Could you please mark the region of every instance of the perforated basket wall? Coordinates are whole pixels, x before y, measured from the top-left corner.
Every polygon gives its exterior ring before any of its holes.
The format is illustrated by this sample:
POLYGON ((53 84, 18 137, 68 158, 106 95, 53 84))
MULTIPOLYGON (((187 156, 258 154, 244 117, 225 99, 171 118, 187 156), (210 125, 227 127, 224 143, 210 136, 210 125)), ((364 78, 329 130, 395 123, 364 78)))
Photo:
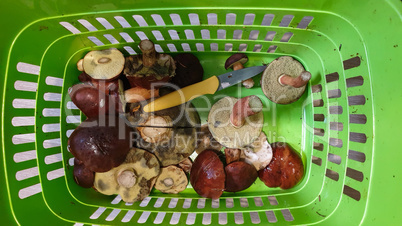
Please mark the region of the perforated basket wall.
MULTIPOLYGON (((397 202, 401 197, 397 191, 401 184, 397 179, 401 174, 401 167, 397 164, 402 154, 396 150, 398 138, 388 140, 398 134, 401 122, 394 119, 399 116, 401 92, 399 75, 402 43, 401 2, 397 1, 231 1, 180 2, 150 1, 83 1, 24 1, 2 2, 0 7, 3 33, 1 37, 2 107, 2 197, 1 202, 3 222, 27 225, 34 224, 114 224, 126 224, 130 223, 195 225, 240 224, 324 224, 394 223, 400 221, 397 202), (302 99, 290 105, 276 105, 264 98, 265 131, 270 142, 287 140, 302 155, 306 171, 303 181, 291 190, 269 189, 258 180, 250 189, 236 193, 226 193, 218 200, 213 201, 199 197, 190 186, 179 195, 167 195, 155 192, 141 203, 123 203, 119 196, 104 196, 91 189, 82 189, 75 184, 72 177, 73 156, 66 149, 68 137, 84 118, 67 96, 67 89, 77 82, 78 72, 74 64, 89 51, 96 49, 117 48, 127 55, 139 53, 138 42, 146 37, 156 43, 157 51, 172 54, 191 52, 201 60, 205 70, 205 78, 226 72, 222 65, 233 52, 244 51, 251 60, 246 66, 261 65, 286 54, 298 59, 313 76, 302 99)), ((264 99, 257 77, 255 88, 248 90, 232 87, 207 98, 213 102, 223 95, 237 96, 258 95, 264 99)), ((204 98, 193 101, 204 122, 208 113, 204 98)))

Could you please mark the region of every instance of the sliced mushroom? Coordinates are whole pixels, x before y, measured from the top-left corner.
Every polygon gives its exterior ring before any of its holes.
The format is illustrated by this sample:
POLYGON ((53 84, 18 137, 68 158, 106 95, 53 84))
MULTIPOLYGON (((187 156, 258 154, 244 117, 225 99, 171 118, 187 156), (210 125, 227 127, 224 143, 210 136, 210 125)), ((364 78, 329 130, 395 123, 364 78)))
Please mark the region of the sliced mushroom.
POLYGON ((109 49, 103 50, 91 51, 84 56, 83 61, 83 68, 84 72, 93 78, 93 79, 97 79, 112 80, 118 77, 124 69, 125 59, 123 55, 119 50, 115 49, 109 49))
POLYGON ((197 154, 199 154, 203 151, 209 149, 218 150, 218 151, 222 149, 222 145, 218 142, 215 139, 210 132, 207 124, 203 124, 205 125, 202 125, 198 136, 199 138, 197 142, 197 146, 196 150, 197 154))
POLYGON ((257 171, 263 169, 271 162, 273 154, 271 145, 268 143, 267 138, 264 132, 261 132, 260 136, 248 147, 242 150, 242 152, 241 159, 242 159, 246 162, 252 165, 254 165, 257 171))
POLYGON ((149 195, 155 182, 156 177, 160 174, 160 166, 156 157, 147 151, 136 148, 132 148, 123 163, 107 172, 103 173, 96 173, 95 176, 94 188, 101 193, 106 195, 119 194, 124 202, 134 202, 142 200, 149 195))
POLYGON ((156 189, 164 193, 172 194, 176 194, 186 189, 188 182, 187 176, 183 170, 184 169, 182 169, 176 166, 173 165, 162 168, 161 167, 161 172, 159 176, 157 177, 155 185, 155 189, 156 189))
POLYGON ((190 172, 193 162, 191 159, 192 158, 187 158, 183 160, 179 163, 177 165, 179 168, 184 169, 182 170, 186 173, 190 173, 190 172))

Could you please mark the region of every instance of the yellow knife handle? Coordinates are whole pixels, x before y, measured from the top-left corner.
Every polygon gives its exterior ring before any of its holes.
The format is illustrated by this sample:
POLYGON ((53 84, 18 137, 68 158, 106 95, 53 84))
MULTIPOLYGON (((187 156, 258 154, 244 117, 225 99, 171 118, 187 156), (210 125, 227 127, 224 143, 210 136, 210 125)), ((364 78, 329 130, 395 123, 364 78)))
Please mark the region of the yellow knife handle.
POLYGON ((157 99, 155 101, 151 102, 145 106, 144 106, 143 110, 146 112, 151 112, 165 109, 176 106, 191 100, 199 96, 207 94, 213 94, 217 91, 219 84, 219 80, 215 75, 205 80, 183 88, 175 91, 157 99))

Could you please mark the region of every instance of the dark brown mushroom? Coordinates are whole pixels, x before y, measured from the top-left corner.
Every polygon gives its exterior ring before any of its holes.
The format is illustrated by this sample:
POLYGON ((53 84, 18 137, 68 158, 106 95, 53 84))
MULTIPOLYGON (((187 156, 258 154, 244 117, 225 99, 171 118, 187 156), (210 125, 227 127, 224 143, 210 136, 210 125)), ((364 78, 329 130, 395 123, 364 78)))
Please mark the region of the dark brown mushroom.
POLYGON ((74 161, 74 167, 73 171, 74 181, 80 186, 84 188, 90 188, 92 187, 94 183, 95 173, 87 168, 85 166, 82 161, 79 160, 75 158, 74 161))
POLYGON ((245 162, 241 161, 237 161, 229 164, 225 167, 226 178, 225 189, 226 191, 231 192, 236 192, 244 190, 251 186, 254 182, 258 176, 257 169, 256 171, 255 167, 245 162))
MULTIPOLYGON (((225 63, 225 69, 233 68, 234 71, 239 70, 244 68, 244 64, 248 61, 248 58, 246 54, 242 53, 236 53, 228 58, 225 63)), ((250 78, 243 81, 242 82, 243 86, 244 86, 247 88, 252 88, 254 85, 254 80, 251 78, 250 78)))
POLYGON ((172 79, 170 82, 176 85, 180 88, 182 88, 202 81, 204 72, 203 68, 200 62, 197 57, 190 53, 181 53, 177 55, 174 58, 176 65, 176 74, 172 79))

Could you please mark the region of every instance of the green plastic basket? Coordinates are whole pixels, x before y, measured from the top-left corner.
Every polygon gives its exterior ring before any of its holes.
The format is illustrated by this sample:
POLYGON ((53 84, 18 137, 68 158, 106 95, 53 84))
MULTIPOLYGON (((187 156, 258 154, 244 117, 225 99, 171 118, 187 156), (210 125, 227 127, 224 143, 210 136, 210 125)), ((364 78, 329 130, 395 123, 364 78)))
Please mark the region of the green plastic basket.
POLYGON ((399 0, 337 1, 324 0, 310 1, 293 0, 285 1, 177 1, 112 1, 108 0, 52 1, 6 1, 0 3, 2 27, 0 62, 3 88, 1 110, 2 161, 0 178, 3 183, 0 204, 3 224, 41 225, 126 224, 141 223, 146 224, 213 225, 224 224, 265 225, 269 223, 302 225, 311 224, 342 225, 371 224, 398 224, 402 219, 399 209, 401 181, 400 152, 397 148, 402 123, 399 119, 401 107, 402 5, 399 0), (67 138, 84 117, 71 102, 67 94, 68 88, 79 81, 75 63, 92 49, 118 48, 126 55, 139 53, 138 42, 147 37, 155 42, 158 51, 173 54, 190 51, 201 60, 205 70, 205 78, 225 72, 224 62, 233 52, 244 51, 250 59, 246 66, 261 65, 283 55, 289 55, 299 60, 313 75, 306 92, 299 101, 289 105, 276 105, 266 99, 259 86, 259 77, 255 78, 257 86, 249 90, 232 87, 193 101, 204 122, 208 113, 207 99, 213 102, 224 95, 236 96, 259 95, 264 99, 265 132, 270 142, 285 140, 302 155, 306 171, 305 176, 301 183, 290 190, 269 189, 259 180, 247 190, 236 193, 226 193, 218 200, 204 199, 197 195, 190 186, 179 195, 166 195, 155 191, 143 202, 131 204, 123 203, 118 196, 104 196, 91 189, 82 189, 75 184, 72 177, 72 156, 66 149, 67 138))

